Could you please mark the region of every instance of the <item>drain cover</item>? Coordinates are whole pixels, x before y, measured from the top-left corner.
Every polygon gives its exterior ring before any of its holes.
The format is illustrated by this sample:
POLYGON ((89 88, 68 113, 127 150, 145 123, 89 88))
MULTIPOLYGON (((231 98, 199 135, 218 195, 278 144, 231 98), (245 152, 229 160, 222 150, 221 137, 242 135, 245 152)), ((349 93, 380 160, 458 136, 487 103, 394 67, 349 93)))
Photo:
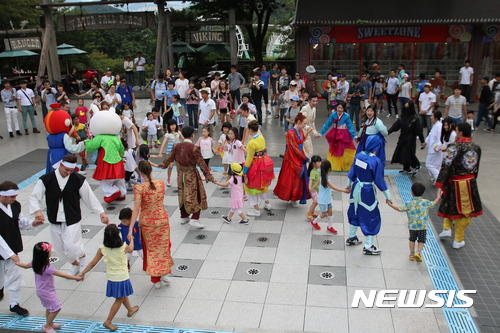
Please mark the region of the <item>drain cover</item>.
POLYGON ((334 274, 333 273, 328 271, 323 271, 325 272, 321 272, 319 275, 322 279, 329 280, 334 278, 334 274))
POLYGON ((247 275, 249 275, 253 276, 258 275, 260 274, 260 270, 256 268, 251 268, 246 271, 247 275))
POLYGON ((207 236, 203 234, 200 234, 195 237, 195 238, 199 240, 202 240, 206 238, 207 236))
POLYGON ((268 217, 272 217, 277 215, 273 212, 268 212, 267 215, 268 217))
POLYGON ((86 229, 82 229, 82 234, 85 234, 90 232, 90 229, 84 228, 86 229))
POLYGON ((106 209, 106 210, 111 211, 116 209, 116 207, 114 206, 108 206, 106 209))
POLYGON ((327 245, 331 245, 335 242, 334 241, 330 239, 326 239, 322 241, 323 244, 327 245))
POLYGON ((224 190, 223 189, 222 194, 230 194, 230 191, 228 190, 224 190))
POLYGON ((210 214, 213 215, 217 215, 221 212, 215 210, 213 211, 211 211, 210 214))
POLYGON ((181 272, 189 270, 189 266, 184 264, 180 264, 182 265, 178 265, 176 268, 177 271, 181 271, 181 272))
POLYGON ((50 257, 49 260, 50 263, 54 263, 59 261, 59 258, 57 257, 50 257))
POLYGON ((267 237, 262 236, 264 237, 258 237, 257 240, 259 242, 263 242, 261 243, 268 242, 269 240, 269 238, 267 237))

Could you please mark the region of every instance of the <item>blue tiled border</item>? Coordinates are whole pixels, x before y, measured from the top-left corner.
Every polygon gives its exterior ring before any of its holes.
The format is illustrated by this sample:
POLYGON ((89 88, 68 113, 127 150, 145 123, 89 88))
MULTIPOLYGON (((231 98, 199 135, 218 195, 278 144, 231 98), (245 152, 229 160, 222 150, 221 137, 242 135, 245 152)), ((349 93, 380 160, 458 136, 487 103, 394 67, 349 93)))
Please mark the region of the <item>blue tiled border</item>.
MULTIPOLYGON (((459 290, 458 285, 438 241, 435 236, 433 228, 429 227, 427 230, 426 244, 423 250, 424 257, 430 277, 434 286, 435 290, 459 290)), ((451 333, 478 333, 478 330, 468 309, 463 308, 443 307, 443 312, 449 327, 451 333)), ((406 174, 400 174, 398 173, 393 176, 403 202, 411 200, 411 188, 412 184, 409 178, 406 174)), ((463 302, 455 297, 453 301, 452 305, 463 304, 463 302)), ((447 295, 442 298, 447 302, 447 295)))

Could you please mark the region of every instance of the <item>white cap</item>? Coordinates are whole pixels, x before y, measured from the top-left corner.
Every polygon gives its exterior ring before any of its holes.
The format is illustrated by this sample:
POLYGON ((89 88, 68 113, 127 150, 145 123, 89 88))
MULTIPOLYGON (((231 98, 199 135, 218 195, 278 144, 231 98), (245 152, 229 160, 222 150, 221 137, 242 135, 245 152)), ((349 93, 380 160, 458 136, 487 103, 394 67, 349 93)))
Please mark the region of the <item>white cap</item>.
POLYGON ((310 65, 306 67, 306 72, 308 73, 312 73, 310 74, 316 73, 316 68, 315 70, 314 66, 310 65))

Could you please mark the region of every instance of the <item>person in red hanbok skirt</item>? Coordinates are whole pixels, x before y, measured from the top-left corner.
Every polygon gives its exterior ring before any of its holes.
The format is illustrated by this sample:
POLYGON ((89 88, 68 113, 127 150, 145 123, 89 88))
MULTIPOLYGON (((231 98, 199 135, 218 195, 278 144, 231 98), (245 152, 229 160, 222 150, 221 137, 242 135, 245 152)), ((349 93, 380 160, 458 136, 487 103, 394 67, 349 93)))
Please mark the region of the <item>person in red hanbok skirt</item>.
POLYGON ((294 121, 294 127, 287 132, 286 137, 286 151, 284 157, 277 184, 274 190, 275 195, 282 200, 287 201, 291 201, 293 207, 298 207, 298 204, 306 204, 306 200, 311 198, 308 188, 309 178, 308 180, 307 163, 309 160, 304 151, 304 142, 307 136, 312 129, 311 127, 305 134, 303 130, 306 124, 306 116, 299 112, 294 121))

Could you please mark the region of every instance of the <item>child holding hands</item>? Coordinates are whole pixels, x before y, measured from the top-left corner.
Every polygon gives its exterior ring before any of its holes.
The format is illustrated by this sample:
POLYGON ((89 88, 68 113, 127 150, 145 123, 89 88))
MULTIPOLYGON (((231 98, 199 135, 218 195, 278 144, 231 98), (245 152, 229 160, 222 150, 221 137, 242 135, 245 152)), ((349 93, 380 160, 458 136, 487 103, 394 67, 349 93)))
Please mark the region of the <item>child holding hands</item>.
POLYGON ((54 323, 55 318, 62 308, 62 304, 56 294, 54 283, 54 275, 68 279, 79 281, 83 279, 81 276, 73 276, 59 271, 50 265, 49 259, 51 255, 52 245, 46 242, 38 242, 33 249, 33 258, 31 263, 15 263, 20 267, 27 269, 32 268, 35 274, 35 279, 36 293, 42 304, 42 306, 46 308, 46 324, 42 327, 42 331, 48 333, 56 333, 56 329, 61 329, 62 325, 58 323, 54 323))
POLYGON ((83 278, 85 274, 94 268, 103 257, 107 267, 106 273, 108 280, 106 291, 106 296, 116 298, 111 308, 107 318, 103 325, 106 328, 112 331, 115 331, 119 328, 111 323, 121 306, 124 305, 128 312, 126 317, 131 317, 139 310, 139 306, 132 307, 128 296, 134 293, 129 277, 127 266, 127 253, 132 253, 134 249, 134 242, 132 234, 128 236, 129 245, 122 241, 118 227, 114 223, 105 227, 104 235, 104 239, 103 243, 98 250, 94 258, 78 276, 83 278))
POLYGON ((228 216, 222 216, 223 221, 227 223, 231 223, 231 219, 235 212, 238 213, 241 218, 239 224, 248 224, 249 220, 245 216, 241 209, 244 205, 244 195, 242 175, 242 166, 237 163, 230 163, 229 178, 225 183, 214 182, 216 185, 224 187, 231 186, 231 193, 230 206, 231 208, 228 216))
POLYGON ((406 212, 408 217, 409 239, 409 243, 410 251, 409 260, 413 261, 422 262, 422 257, 421 252, 424 246, 426 239, 426 234, 428 222, 428 215, 429 209, 439 203, 442 190, 438 189, 436 200, 431 201, 421 198, 421 197, 425 191, 425 186, 421 183, 416 183, 412 184, 411 192, 413 197, 410 201, 406 202, 401 206, 397 206, 388 201, 388 205, 395 210, 401 212, 406 212), (415 242, 418 241, 417 251, 415 253, 415 242))

